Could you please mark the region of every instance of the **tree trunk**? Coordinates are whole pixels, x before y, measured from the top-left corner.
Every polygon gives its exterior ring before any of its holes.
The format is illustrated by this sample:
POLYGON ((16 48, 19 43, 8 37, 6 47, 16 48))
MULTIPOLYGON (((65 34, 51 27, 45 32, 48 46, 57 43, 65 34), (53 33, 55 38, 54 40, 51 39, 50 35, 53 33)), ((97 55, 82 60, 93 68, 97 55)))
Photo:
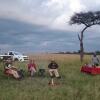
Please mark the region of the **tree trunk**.
POLYGON ((84 54, 84 50, 83 39, 83 35, 84 31, 88 28, 87 26, 81 31, 81 35, 78 34, 78 38, 80 42, 80 61, 83 62, 84 54))
POLYGON ((80 41, 80 58, 81 62, 83 62, 84 54, 84 50, 83 41, 80 41))

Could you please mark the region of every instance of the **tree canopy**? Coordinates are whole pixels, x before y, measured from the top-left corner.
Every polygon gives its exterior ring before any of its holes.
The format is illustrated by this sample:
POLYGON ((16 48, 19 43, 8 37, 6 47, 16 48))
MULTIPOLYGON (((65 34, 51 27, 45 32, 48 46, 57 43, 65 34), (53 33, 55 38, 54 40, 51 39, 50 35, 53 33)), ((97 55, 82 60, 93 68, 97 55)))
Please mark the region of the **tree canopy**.
POLYGON ((89 27, 93 25, 98 25, 96 24, 100 25, 100 11, 95 11, 97 12, 88 12, 82 13, 84 12, 76 13, 72 16, 70 20, 70 24, 79 24, 77 25, 83 24, 87 27, 89 27))

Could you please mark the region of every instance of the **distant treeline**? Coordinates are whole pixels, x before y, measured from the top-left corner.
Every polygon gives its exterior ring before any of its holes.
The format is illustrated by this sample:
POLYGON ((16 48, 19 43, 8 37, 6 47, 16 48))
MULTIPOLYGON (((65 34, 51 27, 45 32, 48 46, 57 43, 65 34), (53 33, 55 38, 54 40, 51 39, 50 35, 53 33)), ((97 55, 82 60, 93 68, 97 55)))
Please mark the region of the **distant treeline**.
MULTIPOLYGON (((58 52, 54 54, 80 54, 80 51, 75 51, 71 52, 70 51, 66 52, 58 52)), ((84 52, 84 54, 91 55, 94 53, 97 53, 95 54, 100 55, 100 51, 96 51, 94 52, 84 52)))

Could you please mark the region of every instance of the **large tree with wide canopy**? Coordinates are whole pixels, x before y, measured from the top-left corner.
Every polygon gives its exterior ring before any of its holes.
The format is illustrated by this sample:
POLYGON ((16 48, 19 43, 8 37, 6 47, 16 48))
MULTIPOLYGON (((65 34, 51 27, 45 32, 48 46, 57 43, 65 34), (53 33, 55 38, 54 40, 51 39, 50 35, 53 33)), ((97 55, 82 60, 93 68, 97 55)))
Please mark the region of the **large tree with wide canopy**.
POLYGON ((84 53, 84 47, 83 43, 84 35, 84 31, 88 28, 94 25, 100 25, 100 11, 96 11, 94 12, 85 12, 75 13, 71 18, 69 23, 72 25, 73 24, 81 25, 82 23, 84 26, 84 27, 81 32, 82 33, 78 34, 78 38, 80 42, 80 60, 83 61, 84 53))

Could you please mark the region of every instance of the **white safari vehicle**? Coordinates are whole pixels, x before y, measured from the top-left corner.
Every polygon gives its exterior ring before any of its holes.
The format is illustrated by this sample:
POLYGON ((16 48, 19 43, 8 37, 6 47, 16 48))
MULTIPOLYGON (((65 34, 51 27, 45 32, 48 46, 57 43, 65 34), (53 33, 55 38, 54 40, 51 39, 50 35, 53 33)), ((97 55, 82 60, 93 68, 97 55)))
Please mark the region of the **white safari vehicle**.
POLYGON ((18 52, 13 51, 9 51, 8 53, 4 55, 0 55, 0 58, 3 59, 5 57, 10 57, 11 56, 14 62, 15 61, 24 61, 28 60, 28 56, 26 56, 18 52))

